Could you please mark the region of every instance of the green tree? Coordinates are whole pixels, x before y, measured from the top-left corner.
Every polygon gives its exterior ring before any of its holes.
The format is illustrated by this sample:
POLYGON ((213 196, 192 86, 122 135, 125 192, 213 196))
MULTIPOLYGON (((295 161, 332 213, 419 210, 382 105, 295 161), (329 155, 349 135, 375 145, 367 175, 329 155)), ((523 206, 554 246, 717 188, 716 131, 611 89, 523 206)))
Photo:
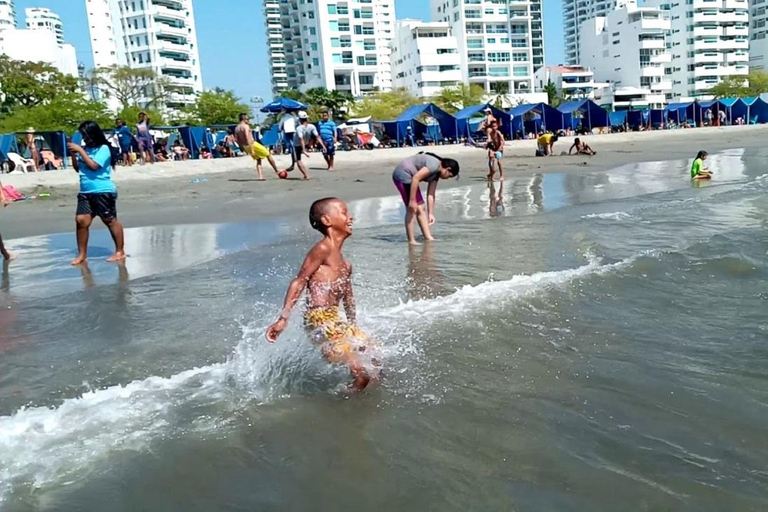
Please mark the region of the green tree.
POLYGON ((0 114, 10 114, 17 108, 30 108, 50 101, 58 96, 75 93, 78 88, 78 83, 76 78, 61 73, 51 65, 41 62, 37 63, 13 60, 4 55, 0 55, 0 108, 0 114))
POLYGON ((543 90, 548 96, 548 104, 551 106, 556 108, 558 106, 562 103, 562 98, 559 96, 557 88, 554 83, 549 79, 546 85, 543 90))
POLYGON ((422 103, 422 100, 416 97, 404 89, 395 89, 388 92, 378 92, 365 97, 361 100, 356 102, 351 106, 353 114, 359 116, 371 116, 375 119, 380 120, 390 120, 396 117, 409 107, 422 103))
POLYGON ((198 95, 194 103, 182 109, 181 116, 181 120, 188 124, 192 124, 205 125, 237 123, 239 114, 244 112, 249 113, 251 108, 246 104, 232 91, 225 90, 217 87, 208 91, 203 92, 198 95))
POLYGON ((509 84, 506 82, 497 82, 494 86, 494 91, 495 96, 492 101, 493 105, 497 108, 501 110, 505 110, 512 105, 512 100, 509 95, 509 84))
POLYGON ((64 131, 68 133, 73 133, 82 121, 89 120, 95 121, 104 128, 113 127, 113 118, 106 105, 100 102, 87 99, 80 93, 67 93, 59 94, 44 104, 18 108, 11 114, 0 118, 0 132, 12 132, 23 131, 31 126, 40 131, 64 131))
POLYGON ((303 101, 304 96, 299 90, 295 89, 286 89, 280 93, 280 97, 290 99, 297 101, 303 101))
POLYGON ((447 112, 452 114, 463 108, 480 104, 485 102, 486 92, 482 86, 475 84, 468 85, 466 84, 460 84, 456 86, 444 88, 435 96, 430 100, 436 105, 447 112))
POLYGON ((133 106, 138 106, 142 108, 155 108, 164 106, 166 100, 171 93, 179 91, 178 87, 173 86, 168 78, 160 76, 150 69, 135 69, 125 66, 112 66, 93 69, 91 73, 90 82, 98 86, 106 97, 114 97, 121 105, 123 109, 133 106))
POLYGON ((119 118, 124 120, 126 124, 130 126, 136 124, 138 121, 138 114, 141 112, 145 112, 150 118, 151 125, 156 126, 162 126, 168 123, 161 111, 150 109, 146 109, 136 106, 129 106, 131 107, 124 108, 119 111, 115 117, 115 119, 119 118))
POLYGON ((730 76, 726 77, 719 83, 711 88, 709 92, 717 98, 736 97, 756 97, 763 93, 768 92, 768 73, 758 70, 753 70, 746 76, 730 76))

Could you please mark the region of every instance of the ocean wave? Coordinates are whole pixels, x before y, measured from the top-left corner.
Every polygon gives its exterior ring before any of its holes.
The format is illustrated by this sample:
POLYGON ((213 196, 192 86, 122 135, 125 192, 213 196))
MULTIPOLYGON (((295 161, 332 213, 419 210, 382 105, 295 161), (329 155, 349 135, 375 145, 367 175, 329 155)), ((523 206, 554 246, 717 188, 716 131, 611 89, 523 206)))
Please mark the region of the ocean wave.
POLYGON ((581 219, 590 219, 613 220, 623 220, 627 219, 632 218, 632 215, 626 212, 620 211, 619 212, 601 213, 597 213, 589 214, 581 216, 581 219))

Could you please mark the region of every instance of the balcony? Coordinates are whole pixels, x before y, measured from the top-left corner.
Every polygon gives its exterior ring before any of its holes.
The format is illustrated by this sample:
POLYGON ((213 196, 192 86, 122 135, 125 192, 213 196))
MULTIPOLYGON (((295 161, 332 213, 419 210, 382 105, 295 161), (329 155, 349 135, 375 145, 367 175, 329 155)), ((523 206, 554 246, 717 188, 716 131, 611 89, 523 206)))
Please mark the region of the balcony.
POLYGON ((160 17, 174 21, 179 21, 185 23, 187 18, 185 11, 173 9, 165 6, 156 5, 156 18, 160 17))
POLYGON ((725 36, 732 36, 737 37, 735 36, 748 37, 748 27, 725 27, 725 36))
POLYGON ((662 81, 650 84, 650 90, 655 92, 658 91, 668 91, 672 89, 672 82, 670 81, 662 80, 662 81))
POLYGON ((718 63, 722 62, 722 55, 718 52, 711 53, 696 53, 694 56, 694 64, 707 63, 718 63))
POLYGON ((641 49, 665 49, 665 41, 662 39, 645 39, 638 42, 641 49))
POLYGON ((726 62, 731 63, 744 63, 749 62, 749 56, 747 53, 737 52, 734 52, 726 54, 726 62))
POLYGON ((158 40, 156 48, 160 51, 176 53, 186 55, 190 55, 191 51, 189 45, 176 43, 169 41, 162 40, 158 40))
POLYGON ((161 57, 159 60, 160 67, 164 69, 169 69, 187 71, 191 71, 193 68, 191 61, 187 60, 187 61, 173 59, 165 57, 161 57))
POLYGON ((657 32, 667 31, 671 29, 671 21, 668 19, 660 18, 658 19, 642 19, 639 21, 640 27, 643 31, 659 31, 657 32))
POLYGON ((160 35, 166 35, 171 36, 182 37, 186 38, 189 33, 188 29, 185 27, 173 26, 158 20, 155 21, 160 21, 156 24, 157 34, 160 35))
POLYGON ((664 76, 664 68, 661 66, 646 66, 641 68, 640 76, 645 77, 660 77, 664 76))
POLYGON ((591 80, 586 82, 562 82, 561 85, 562 90, 567 92, 569 91, 585 89, 586 90, 592 90, 595 86, 595 82, 591 80))
POLYGON ((723 35, 723 27, 701 27, 695 26, 693 32, 693 37, 719 37, 723 35))
POLYGON ((661 54, 651 56, 649 62, 653 64, 663 64, 672 62, 672 55, 666 52, 661 54))

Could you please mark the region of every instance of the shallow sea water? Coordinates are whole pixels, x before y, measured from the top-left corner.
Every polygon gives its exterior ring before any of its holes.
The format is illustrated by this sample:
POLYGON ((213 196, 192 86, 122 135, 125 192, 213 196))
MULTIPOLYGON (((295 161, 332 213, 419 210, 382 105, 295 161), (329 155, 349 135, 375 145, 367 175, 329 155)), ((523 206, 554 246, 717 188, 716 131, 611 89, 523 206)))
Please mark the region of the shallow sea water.
POLYGON ((380 387, 361 396, 345 397, 346 371, 325 364, 301 330, 299 310, 277 345, 266 344, 262 332, 278 313, 286 287, 315 237, 304 221, 150 227, 127 230, 128 263, 120 267, 102 262, 112 244, 104 231, 94 232, 89 269, 68 269, 75 237, 67 234, 10 241, 21 259, 4 269, 0 291, 0 511, 267 510, 515 510, 519 511, 766 510, 768 501, 768 149, 732 150, 710 157, 716 180, 691 185, 685 161, 636 164, 607 172, 509 176, 502 189, 473 179, 439 192, 435 243, 411 249, 405 244, 397 196, 350 203, 357 230, 344 249, 354 268, 360 325, 383 341, 386 375, 380 387))

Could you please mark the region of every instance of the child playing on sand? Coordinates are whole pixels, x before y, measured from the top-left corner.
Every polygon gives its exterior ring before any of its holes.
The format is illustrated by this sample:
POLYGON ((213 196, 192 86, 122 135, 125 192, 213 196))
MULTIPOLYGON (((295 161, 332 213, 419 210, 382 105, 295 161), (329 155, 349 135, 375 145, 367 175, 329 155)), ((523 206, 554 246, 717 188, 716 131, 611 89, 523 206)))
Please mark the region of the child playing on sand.
POLYGON ((501 160, 503 157, 505 141, 503 135, 498 128, 498 124, 496 121, 492 121, 489 126, 488 135, 488 144, 487 146, 489 162, 488 160, 489 169, 489 173, 487 177, 488 181, 493 181, 493 177, 495 173, 496 168, 498 168, 500 179, 499 177, 499 182, 504 180, 501 160))
POLYGON ((571 155, 574 148, 576 150, 578 155, 587 155, 591 156, 596 155, 596 151, 595 151, 587 144, 581 142, 580 138, 576 137, 573 144, 569 150, 568 154, 571 155))
MULTIPOLYGON (((0 234, 0 253, 5 261, 10 261, 15 259, 14 255, 9 252, 5 247, 3 243, 2 237, 0 234)), ((2 183, 0 181, 0 201, 3 207, 7 207, 10 202, 5 193, 2 183)))
POLYGON ((266 339, 273 344, 285 328, 291 311, 304 290, 308 286, 307 307, 304 317, 305 326, 313 341, 318 344, 328 362, 347 365, 353 378, 352 388, 359 391, 364 389, 379 377, 379 367, 374 355, 374 345, 371 339, 356 326, 356 312, 351 280, 351 264, 344 259, 341 250, 344 242, 352 233, 353 218, 349 215, 346 204, 337 198, 326 198, 313 202, 309 214, 310 225, 323 234, 323 238, 307 254, 297 276, 289 285, 280 317, 266 330, 266 339), (344 305, 346 320, 340 318, 339 303, 344 305))
POLYGON ((702 180, 711 179, 713 173, 704 166, 704 162, 708 157, 708 152, 701 150, 703 151, 699 151, 695 159, 692 164, 691 171, 691 180, 702 180))

